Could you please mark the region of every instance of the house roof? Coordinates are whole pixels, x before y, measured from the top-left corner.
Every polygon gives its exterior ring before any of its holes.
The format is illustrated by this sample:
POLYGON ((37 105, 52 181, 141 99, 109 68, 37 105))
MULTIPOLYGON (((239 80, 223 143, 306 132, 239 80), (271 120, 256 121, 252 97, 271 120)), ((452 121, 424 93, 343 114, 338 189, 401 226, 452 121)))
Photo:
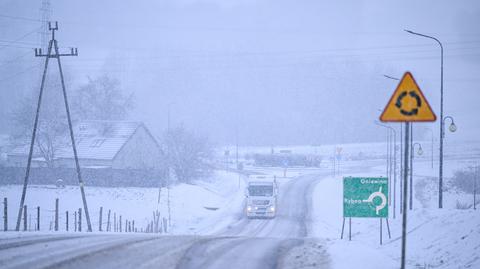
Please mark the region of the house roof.
MULTIPOLYGON (((79 159, 93 159, 112 160, 139 127, 145 128, 142 122, 118 121, 82 121, 74 126, 74 131, 78 155, 79 159)), ((57 159, 68 158, 73 158, 73 151, 69 142, 68 145, 61 147, 55 154, 57 159)), ((28 154, 28 146, 14 148, 10 155, 24 155, 28 154)), ((68 136, 67 142, 71 139, 68 136)))

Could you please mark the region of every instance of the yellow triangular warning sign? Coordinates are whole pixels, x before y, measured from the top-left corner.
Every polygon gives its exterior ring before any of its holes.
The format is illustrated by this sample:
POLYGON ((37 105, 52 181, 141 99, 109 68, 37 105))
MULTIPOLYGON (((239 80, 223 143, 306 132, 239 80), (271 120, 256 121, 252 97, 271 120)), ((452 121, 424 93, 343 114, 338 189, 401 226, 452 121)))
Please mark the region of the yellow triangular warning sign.
POLYGON ((425 97, 418 86, 415 80, 410 72, 406 72, 402 78, 395 91, 379 119, 384 122, 427 122, 436 121, 436 116, 425 97))

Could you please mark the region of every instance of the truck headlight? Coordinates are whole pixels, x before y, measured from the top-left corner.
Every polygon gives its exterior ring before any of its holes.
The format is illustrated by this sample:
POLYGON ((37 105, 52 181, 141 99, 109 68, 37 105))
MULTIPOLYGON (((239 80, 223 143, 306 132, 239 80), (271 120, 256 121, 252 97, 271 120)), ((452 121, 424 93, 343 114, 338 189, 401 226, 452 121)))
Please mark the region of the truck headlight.
POLYGON ((272 212, 276 211, 275 210, 275 207, 274 206, 270 206, 269 210, 272 212))
POLYGON ((251 206, 247 206, 247 211, 252 211, 252 207, 251 206))

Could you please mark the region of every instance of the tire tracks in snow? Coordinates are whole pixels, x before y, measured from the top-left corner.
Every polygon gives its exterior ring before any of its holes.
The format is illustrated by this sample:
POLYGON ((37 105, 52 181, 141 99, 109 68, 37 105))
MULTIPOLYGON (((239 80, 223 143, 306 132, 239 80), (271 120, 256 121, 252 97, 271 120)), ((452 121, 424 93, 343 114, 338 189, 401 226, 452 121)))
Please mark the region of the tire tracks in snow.
POLYGON ((123 236, 87 236, 76 238, 79 240, 54 240, 43 243, 26 245, 23 247, 13 248, 0 252, 0 267, 5 268, 48 268, 52 266, 60 266, 66 262, 80 258, 84 258, 93 253, 104 250, 116 248, 128 243, 130 244, 148 240, 156 239, 155 237, 123 236))
POLYGON ((23 247, 35 244, 45 243, 57 241, 66 240, 76 239, 82 237, 84 237, 80 235, 76 236, 69 236, 49 237, 45 237, 34 239, 30 239, 17 241, 13 241, 9 243, 1 243, 0 241, 0 251, 9 249, 14 248, 23 247))

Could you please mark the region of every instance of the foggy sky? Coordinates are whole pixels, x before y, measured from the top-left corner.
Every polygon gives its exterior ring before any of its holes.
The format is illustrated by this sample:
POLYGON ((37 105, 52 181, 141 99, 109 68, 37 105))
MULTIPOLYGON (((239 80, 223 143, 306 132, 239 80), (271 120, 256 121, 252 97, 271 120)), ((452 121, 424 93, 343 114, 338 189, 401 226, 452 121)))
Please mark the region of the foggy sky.
MULTIPOLYGON (((63 60, 71 80, 69 88, 73 89, 86 81, 87 76, 94 77, 107 73, 120 79, 124 93, 135 93, 137 107, 129 119, 145 121, 156 135, 166 128, 168 107, 170 107, 172 125, 183 125, 209 137, 218 144, 234 144, 237 132, 240 145, 312 144, 375 141, 384 139, 385 131, 373 124, 395 88, 397 82, 384 78, 383 73, 400 78, 405 71, 412 72, 435 112, 439 115, 440 63, 438 45, 432 41, 405 33, 406 29, 436 36, 445 44, 445 114, 454 117, 459 130, 447 139, 476 139, 480 134, 479 106, 480 58, 480 5, 477 1, 350 1, 238 1, 218 0, 136 1, 66 1, 52 0, 53 20, 58 20, 60 25, 58 36, 61 47, 79 47, 80 56, 63 60)), ((8 60, 28 53, 29 49, 1 46, 10 43, 0 42, 0 115, 1 133, 8 133, 10 123, 6 120, 9 111, 21 94, 30 91, 37 94, 39 69, 16 75, 39 61, 30 54, 10 64, 8 60)), ((0 41, 15 40, 38 27, 40 1, 0 1, 0 14, 19 18, 0 17, 0 41)), ((33 34, 12 45, 35 48, 39 41, 38 34, 33 34)), ((417 130, 433 126, 436 135, 439 125, 435 124, 423 124, 417 130)))

